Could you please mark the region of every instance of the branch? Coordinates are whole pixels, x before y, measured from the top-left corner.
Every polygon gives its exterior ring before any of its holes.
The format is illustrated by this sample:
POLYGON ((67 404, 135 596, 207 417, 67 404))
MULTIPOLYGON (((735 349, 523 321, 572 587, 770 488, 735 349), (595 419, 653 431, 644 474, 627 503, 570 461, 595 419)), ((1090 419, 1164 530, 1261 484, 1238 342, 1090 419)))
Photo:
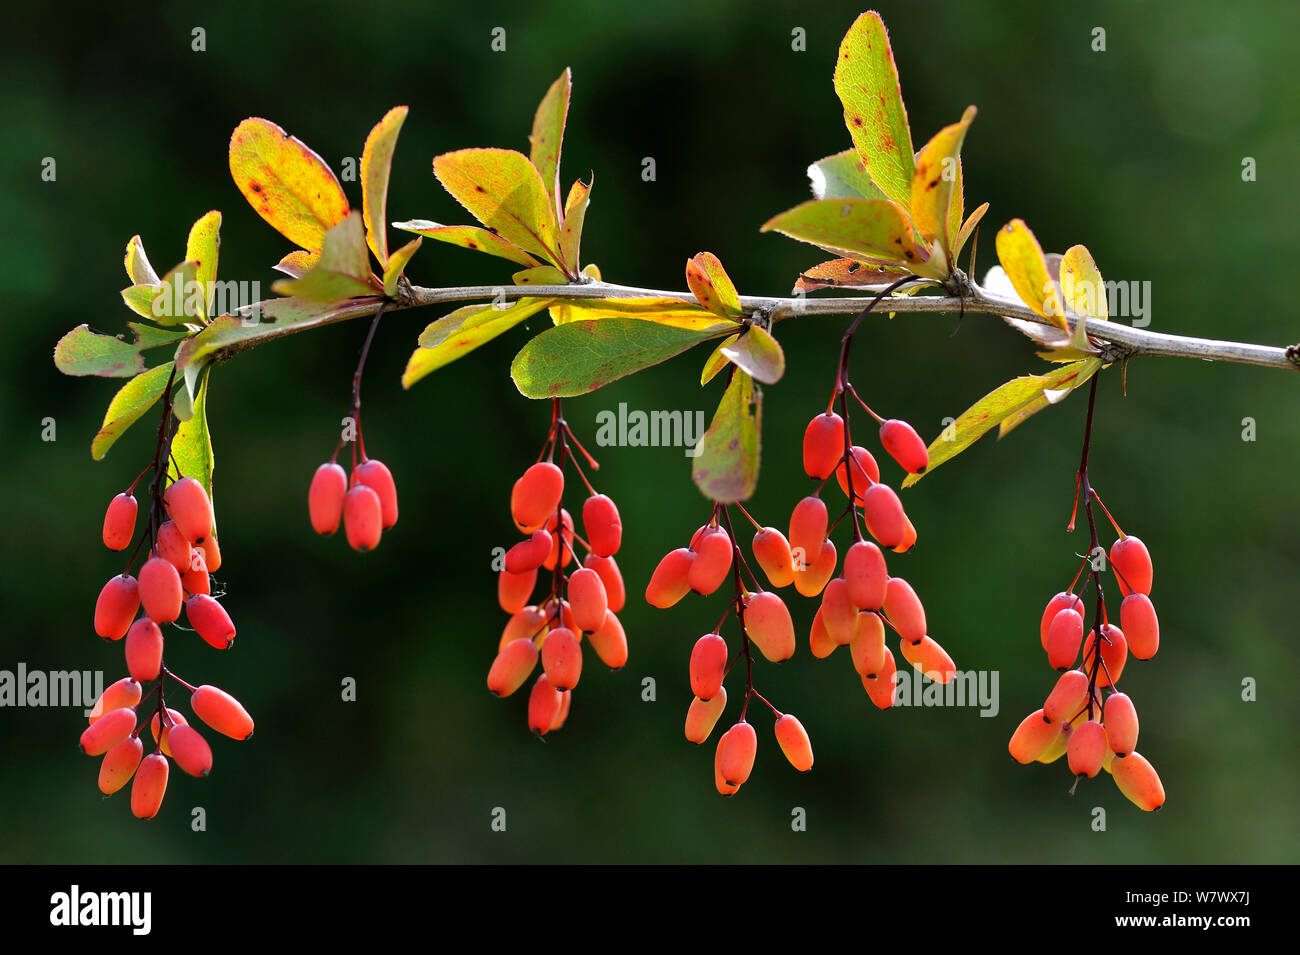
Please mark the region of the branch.
MULTIPOLYGON (((1111 322, 1088 322, 1088 336, 1108 344, 1105 356, 1109 362, 1144 355, 1219 361, 1295 371, 1300 370, 1300 345, 1279 347, 1166 334, 1111 322)), ((572 301, 588 299, 647 297, 677 299, 690 304, 698 304, 690 292, 651 289, 600 282, 548 286, 471 286, 440 288, 409 287, 396 302, 388 302, 388 310, 461 302, 550 298, 572 301)), ((1042 324, 1049 323, 1021 301, 1003 298, 971 283, 970 293, 963 298, 949 295, 932 296, 916 295, 890 299, 888 311, 900 313, 976 313, 1011 317, 1042 324)), ((864 296, 804 298, 741 296, 741 305, 748 313, 766 316, 772 323, 798 317, 855 314, 863 310, 864 296)), ((382 303, 371 301, 351 307, 343 304, 338 311, 318 319, 284 326, 267 325, 263 331, 213 352, 211 360, 222 361, 274 338, 377 313, 382 303)), ((880 289, 862 289, 863 293, 874 293, 880 289)), ((1072 328, 1076 319, 1066 317, 1072 328)))

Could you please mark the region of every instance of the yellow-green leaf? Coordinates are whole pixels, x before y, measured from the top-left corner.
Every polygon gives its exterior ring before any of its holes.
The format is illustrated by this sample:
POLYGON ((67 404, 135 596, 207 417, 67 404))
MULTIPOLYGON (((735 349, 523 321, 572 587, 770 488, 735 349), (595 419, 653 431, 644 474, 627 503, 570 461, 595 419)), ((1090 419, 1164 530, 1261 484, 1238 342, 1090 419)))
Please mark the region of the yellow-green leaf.
POLYGON ((525 298, 504 309, 493 305, 475 305, 462 307, 430 324, 419 337, 420 347, 411 355, 402 378, 403 387, 408 388, 423 377, 470 352, 548 307, 555 300, 544 298, 525 298))
POLYGON ((738 333, 723 340, 715 349, 707 360, 701 374, 701 386, 706 384, 731 362, 723 350, 732 345, 740 338, 738 333))
POLYGON ((507 241, 558 266, 564 266, 558 254, 558 228, 556 208, 545 188, 540 175, 528 158, 513 150, 489 148, 461 150, 441 155, 434 159, 434 173, 446 190, 485 226, 507 241))
POLYGON ((988 209, 989 203, 985 202, 975 209, 961 226, 953 245, 952 259, 955 267, 957 258, 976 227, 988 209))
POLYGON ((761 394, 748 374, 736 369, 724 393, 709 427, 700 440, 692 470, 693 481, 705 496, 715 501, 729 503, 748 499, 756 488, 760 464, 761 394))
POLYGON ((390 298, 396 295, 398 282, 410 260, 423 243, 423 237, 417 237, 393 253, 386 266, 383 279, 384 291, 385 295, 390 298))
POLYGON ((999 259, 1018 296, 1036 313, 1048 319, 1056 326, 1068 330, 1055 281, 1049 272, 1041 247, 1033 233, 1021 219, 1014 219, 997 232, 996 246, 999 259))
POLYGON ((868 174, 860 153, 854 148, 824 158, 810 165, 807 172, 814 197, 818 199, 845 198, 871 198, 884 199, 888 197, 875 183, 868 174))
POLYGON ((361 215, 353 211, 326 233, 322 250, 314 268, 300 279, 279 280, 271 287, 279 294, 321 302, 335 302, 350 298, 373 295, 377 291, 369 282, 370 273, 361 215))
POLYGON ((767 330, 752 324, 734 344, 725 346, 720 349, 725 356, 740 369, 761 383, 774 384, 783 376, 785 368, 785 357, 779 344, 767 330))
POLYGON ((552 266, 539 266, 514 273, 512 278, 516 286, 536 285, 562 285, 568 282, 567 276, 558 269, 552 266))
POLYGON ((388 265, 388 248, 386 230, 386 204, 392 159, 400 130, 408 113, 408 106, 397 106, 390 110, 371 130, 364 146, 360 170, 363 198, 363 210, 367 244, 382 268, 388 265))
POLYGON ((237 346, 251 339, 265 340, 311 327, 317 327, 338 321, 343 317, 356 317, 373 313, 381 298, 377 295, 338 303, 318 302, 296 297, 280 298, 262 301, 237 310, 235 315, 219 316, 200 332, 183 343, 177 354, 177 360, 183 368, 191 363, 202 364, 212 353, 224 348, 237 346))
POLYGON ((642 297, 587 299, 569 301, 552 309, 555 324, 560 325, 578 321, 606 320, 621 318, 634 318, 662 325, 698 331, 714 332, 733 331, 739 327, 739 323, 716 315, 701 307, 677 298, 642 297))
POLYGON ((1067 310, 1077 315, 1101 321, 1108 321, 1108 301, 1106 289, 1101 275, 1089 251, 1082 245, 1075 245, 1064 253, 1060 266, 1060 280, 1062 293, 1067 310))
POLYGON ((559 165, 571 88, 571 71, 567 68, 550 87, 537 108, 530 138, 530 160, 538 172, 552 204, 559 216, 559 165))
POLYGON ((319 253, 312 253, 300 249, 291 252, 284 256, 273 268, 294 278, 301 278, 314 268, 319 258, 319 253))
POLYGON ((297 138, 290 136, 279 126, 263 118, 250 118, 241 122, 232 135, 230 146, 230 168, 237 187, 254 208, 270 225, 295 244, 309 251, 320 252, 327 231, 340 222, 349 212, 349 203, 335 175, 321 158, 297 138))
POLYGON ((202 311, 205 306, 203 290, 196 282, 196 263, 188 260, 180 263, 166 274, 155 289, 147 317, 158 324, 169 325, 182 323, 199 322, 202 311))
POLYGON ((411 220, 393 223, 392 227, 474 251, 483 252, 528 267, 536 266, 541 264, 536 258, 492 232, 476 226, 446 226, 427 220, 411 220))
POLYGON ((195 280, 203 295, 201 316, 205 321, 211 317, 208 313, 210 300, 212 296, 212 284, 216 281, 217 274, 220 239, 219 235, 222 218, 220 211, 213 210, 207 213, 195 222, 188 236, 186 251, 186 259, 195 263, 195 280))
POLYGON ((954 196, 958 197, 955 219, 960 220, 960 154, 965 135, 976 114, 975 106, 967 107, 961 121, 944 128, 932 138, 916 157, 914 173, 911 185, 910 208, 913 225, 920 234, 931 241, 938 241, 950 263, 957 226, 949 227, 954 196))
POLYGON ((744 313, 735 287, 718 258, 709 252, 701 252, 686 262, 686 276, 689 287, 701 305, 713 313, 726 318, 739 318, 744 313))
POLYGON ((100 429, 92 441, 91 451, 93 460, 101 460, 118 438, 156 403, 165 390, 173 369, 173 362, 168 362, 137 375, 120 389, 111 401, 100 429))
POLYGON ((137 284, 124 289, 120 293, 124 303, 133 311, 142 317, 152 320, 158 320, 152 309, 153 302, 157 295, 160 284, 137 284))
POLYGON ((575 181, 571 189, 565 205, 564 216, 560 232, 560 255, 566 269, 571 273, 576 274, 578 270, 581 237, 594 176, 592 182, 584 183, 580 179, 575 181))
POLYGON ((762 226, 762 232, 777 231, 796 239, 839 252, 849 258, 863 256, 915 268, 922 263, 924 254, 916 247, 906 214, 898 204, 890 200, 846 199, 810 200, 774 217, 762 226))
POLYGON ((841 43, 834 75, 834 86, 843 106, 846 125, 872 179, 886 195, 906 208, 910 201, 914 159, 907 114, 903 102, 896 68, 886 29, 878 14, 872 11, 859 16, 841 43))
POLYGON ((127 244, 124 261, 126 271, 131 283, 139 285, 157 285, 160 281, 145 253, 141 239, 139 235, 135 235, 127 244))

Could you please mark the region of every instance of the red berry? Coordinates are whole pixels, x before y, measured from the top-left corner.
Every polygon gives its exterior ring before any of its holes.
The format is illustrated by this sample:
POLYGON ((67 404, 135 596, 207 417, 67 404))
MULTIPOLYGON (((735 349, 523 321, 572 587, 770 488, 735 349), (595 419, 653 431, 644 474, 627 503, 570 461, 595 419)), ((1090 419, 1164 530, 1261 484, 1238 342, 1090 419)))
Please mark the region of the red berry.
POLYGON ((774 732, 781 750, 793 767, 800 772, 808 772, 813 766, 813 754, 810 740, 806 731, 798 719, 790 714, 784 714, 775 721, 774 732))
POLYGON ((1139 753, 1134 751, 1121 758, 1117 757, 1112 763, 1111 774, 1117 786, 1123 795, 1144 811, 1152 811, 1160 808, 1165 803, 1165 793, 1160 779, 1154 767, 1139 753))
POLYGON ((696 554, 687 548, 678 548, 665 555, 656 568, 647 586, 645 597, 650 605, 663 609, 673 606, 690 590, 689 576, 696 554))
POLYGON ((1083 708, 1088 701, 1089 687, 1088 675, 1081 670, 1073 669, 1061 674, 1056 684, 1044 703, 1043 710, 1045 716, 1054 723, 1062 723, 1072 720, 1083 708))
POLYGON ((850 650, 854 668, 860 676, 865 677, 880 672, 884 666, 887 651, 885 627, 882 619, 877 613, 870 611, 863 611, 857 615, 857 623, 854 636, 850 644, 850 650))
POLYGON ((885 661, 878 673, 866 675, 862 677, 863 686, 872 702, 879 709, 889 709, 894 705, 897 685, 897 676, 896 663, 892 652, 886 647, 885 652, 885 661))
POLYGON ((571 603, 574 620, 582 631, 592 632, 603 626, 608 608, 607 596, 601 578, 595 571, 588 568, 577 569, 570 577, 568 585, 568 596, 571 603))
MULTIPOLYGON (((1109 686, 1118 681, 1127 658, 1127 642, 1123 631, 1117 626, 1105 624, 1101 628, 1103 636, 1100 646, 1101 666, 1095 680, 1097 686, 1109 686)), ((1093 633, 1089 633, 1083 649, 1083 668, 1090 671, 1095 664, 1093 648, 1096 641, 1093 633)))
POLYGON ((1149 597, 1142 593, 1131 593, 1123 599, 1120 610, 1122 627, 1127 639, 1129 649, 1138 660, 1147 660, 1154 656, 1159 646, 1159 624, 1155 609, 1149 597))
POLYGON ((1060 735, 1060 726, 1045 717, 1043 709, 1039 709, 1027 716, 1018 726, 1009 742, 1009 750, 1012 757, 1022 764, 1027 764, 1039 758, 1048 747, 1060 735))
POLYGON ((135 773, 143 755, 143 745, 138 736, 132 735, 109 750, 105 755, 100 768, 98 783, 100 790, 106 795, 111 795, 122 789, 135 773))
POLYGON ((707 701, 695 698, 689 706, 685 724, 685 735, 687 740, 698 745, 704 743, 709 737, 725 709, 727 697, 725 687, 720 687, 718 693, 707 701))
POLYGON ((536 567, 522 573, 515 574, 502 570, 498 578, 498 603, 504 611, 513 615, 517 613, 526 606, 536 584, 538 573, 536 567))
POLYGON ((697 544, 693 545, 696 553, 688 574, 688 582, 691 589, 703 595, 713 594, 726 579, 731 569, 733 554, 733 546, 730 536, 720 528, 715 528, 700 537, 697 544))
POLYGON ((850 597, 847 581, 842 576, 833 579, 827 584, 823 593, 820 611, 827 634, 836 646, 845 646, 851 643, 856 633, 858 622, 858 611, 850 597))
POLYGON ((565 627, 560 627, 550 631, 543 640, 540 657, 545 673, 553 686, 559 691, 570 690, 576 686, 579 681, 582 667, 582 651, 578 636, 571 630, 565 627))
POLYGON ((503 697, 512 695, 526 680, 536 665, 539 655, 537 648, 533 641, 526 638, 519 638, 506 645, 495 657, 487 678, 488 689, 494 696, 503 697))
POLYGON ((181 725, 171 728, 168 736, 172 757, 180 768, 192 776, 205 777, 210 773, 213 761, 212 753, 209 745, 199 732, 189 725, 181 725))
POLYGON ((372 488, 379 497, 381 505, 381 517, 383 530, 394 526, 398 519, 398 501, 394 478, 387 466, 377 459, 366 459, 354 468, 352 475, 352 486, 363 485, 372 488))
POLYGON ((335 533, 343 517, 344 501, 348 488, 347 474, 341 466, 333 462, 326 462, 319 466, 314 475, 309 488, 309 513, 311 525, 316 533, 327 536, 335 533))
POLYGON ((751 724, 742 721, 735 724, 720 738, 715 757, 716 774, 730 787, 737 788, 747 780, 752 770, 756 755, 757 741, 756 732, 751 724))
POLYGON ((888 580, 883 608, 886 616, 902 638, 914 644, 919 642, 927 635, 927 623, 923 605, 910 584, 904 579, 895 577, 888 580))
POLYGON ((923 474, 929 463, 927 446, 910 424, 898 419, 891 419, 882 423, 879 434, 881 442, 886 451, 906 471, 913 474, 923 474))
POLYGON ((1070 592, 1062 592, 1055 595, 1049 602, 1042 617, 1040 627, 1040 634, 1042 646, 1046 651, 1048 634, 1051 624, 1057 613, 1065 609, 1075 610, 1081 617, 1085 614, 1085 609, 1082 599, 1070 592))
POLYGON ((1107 734, 1103 726, 1095 720, 1086 720, 1072 731, 1067 746, 1067 755, 1070 771, 1078 776, 1095 777, 1100 770, 1108 752, 1107 734))
POLYGON ((254 732, 254 721, 246 710, 232 695, 212 685, 202 685, 196 689, 191 698, 191 707, 196 716, 215 731, 238 741, 247 740, 254 732))
POLYGON ((915 527, 909 518, 904 513, 904 530, 902 539, 890 549, 897 553, 906 553, 914 546, 918 538, 918 535, 915 527))
POLYGON ((505 571, 512 574, 522 574, 534 571, 543 564, 552 549, 553 541, 550 533, 543 529, 538 529, 526 540, 516 544, 506 553, 504 563, 505 571))
POLYGON ((1125 757, 1135 749, 1139 732, 1139 722, 1135 707, 1130 698, 1124 693, 1114 692, 1109 695, 1104 703, 1103 718, 1110 748, 1116 756, 1125 757))
POLYGON ((793 624, 788 608, 779 596, 765 591, 747 595, 744 601, 743 616, 745 631, 767 660, 774 663, 789 659, 795 653, 796 643, 793 624))
MULTIPOLYGON (((183 591, 189 594, 201 594, 210 595, 211 591, 210 577, 205 569, 192 567, 183 573, 181 580, 183 591)), ((199 556, 202 552, 195 548, 194 553, 199 556)))
POLYGON ((567 690, 560 692, 560 707, 548 731, 553 732, 558 730, 564 725, 570 712, 572 696, 572 692, 567 690))
POLYGON ((536 605, 527 605, 512 615, 503 629, 498 648, 499 651, 515 639, 524 638, 531 640, 543 632, 549 619, 548 612, 536 605))
POLYGON ((125 640, 125 654, 128 671, 133 679, 142 683, 151 681, 157 678, 161 668, 164 645, 163 635, 157 624, 147 617, 141 617, 131 627, 125 640))
POLYGON ((181 533, 173 521, 168 520, 158 528, 155 554, 172 564, 182 574, 191 568, 193 548, 190 543, 181 533))
POLYGON ((690 683, 692 691, 696 697, 703 701, 708 701, 718 694, 722 687, 728 654, 726 642, 717 633, 709 633, 699 638, 692 650, 689 667, 690 683))
POLYGON ((138 508, 137 500, 129 492, 121 492, 112 499, 106 511, 102 534, 105 546, 114 551, 120 551, 129 546, 133 537, 138 508))
POLYGON ((542 566, 547 570, 553 570, 559 562, 562 567, 567 567, 575 556, 573 548, 574 536, 574 526, 572 518, 567 509, 561 509, 558 523, 554 513, 548 521, 545 528, 552 537, 552 547, 544 559, 542 566), (556 533, 557 524, 562 522, 563 528, 562 536, 556 533), (563 546, 563 559, 561 563, 561 546, 563 546))
POLYGON ((900 499, 893 489, 882 483, 876 483, 867 488, 862 497, 863 516, 868 530, 882 546, 892 548, 899 545, 905 537, 907 519, 900 499))
POLYGON ((803 462, 805 471, 809 476, 820 479, 828 478, 844 455, 844 421, 838 414, 829 411, 813 418, 806 428, 803 440, 803 462))
POLYGON ((615 613, 611 610, 607 612, 603 626, 588 636, 590 644, 604 664, 614 670, 620 669, 626 664, 628 657, 628 647, 625 632, 615 613))
POLYGON ((154 557, 145 562, 140 571, 139 580, 140 600, 146 615, 160 624, 173 622, 179 618, 183 599, 180 577, 174 565, 165 559, 154 557))
POLYGON ((221 555, 218 540, 213 534, 194 545, 203 551, 205 569, 210 573, 214 573, 221 568, 221 555))
POLYGON ((796 573, 806 570, 808 566, 816 562, 822 551, 823 544, 827 539, 828 513, 825 503, 818 496, 808 496, 801 500, 795 507, 791 517, 789 531, 789 542, 795 561, 796 573))
POLYGON ((763 527, 753 538, 752 549, 755 557, 773 586, 779 588, 787 586, 795 581, 794 565, 789 543, 781 532, 773 527, 763 527))
POLYGON ((200 542, 211 534, 213 519, 212 507, 207 493, 202 484, 192 477, 185 477, 171 484, 164 493, 164 505, 167 513, 187 540, 191 542, 200 542))
POLYGON ((823 542, 820 553, 806 570, 795 570, 795 586, 799 593, 806 597, 814 597, 821 593, 834 573, 837 562, 837 553, 833 542, 828 539, 823 542))
POLYGON ((218 601, 208 595, 196 594, 186 602, 186 614, 188 622, 205 642, 217 649, 227 649, 233 643, 236 633, 235 628, 228 614, 218 601))
POLYGON ((1054 669, 1063 671, 1072 667, 1078 658, 1080 645, 1083 638, 1084 626, 1083 618, 1077 610, 1065 609, 1057 612, 1049 626, 1046 647, 1049 663, 1054 669))
POLYGON ((378 493, 368 485, 358 484, 347 491, 344 500, 344 509, 343 520, 347 541, 352 548, 363 553, 373 550, 379 544, 383 530, 382 515, 382 504, 378 493))
MULTIPOLYGON (((873 455, 867 449, 855 445, 852 449, 853 470, 852 474, 855 500, 861 504, 863 494, 867 487, 880 480, 879 467, 873 455)), ((848 483, 845 466, 841 463, 836 470, 837 483, 844 494, 848 497, 848 483)))
POLYGON ((86 755, 97 756, 104 754, 130 736, 136 727, 136 711, 130 707, 121 707, 105 714, 82 733, 79 742, 80 748, 86 755))
POLYGON ((1125 536, 1116 541, 1110 552, 1111 565, 1118 581, 1121 594, 1125 596, 1132 592, 1150 595, 1153 578, 1153 566, 1149 552, 1141 540, 1132 536, 1125 536))
POLYGON ((166 708, 167 722, 165 726, 161 725, 160 716, 156 712, 150 722, 152 735, 162 753, 170 757, 171 753, 168 743, 168 737, 171 729, 178 725, 188 725, 188 719, 180 712, 169 707, 166 708))
POLYGON ((123 574, 110 579, 102 589, 97 600, 94 615, 94 630, 101 637, 113 640, 121 639, 127 632, 140 605, 139 589, 136 578, 123 574))
POLYGON ((538 736, 547 734, 554 726, 564 703, 564 694, 553 687, 546 673, 542 673, 535 682, 529 696, 528 713, 529 729, 538 736))
POLYGON ((847 584, 849 598, 856 608, 864 610, 878 610, 884 605, 889 576, 884 556, 876 545, 868 541, 858 541, 849 548, 844 561, 844 578, 847 584))
POLYGON ((620 515, 613 501, 605 495, 592 495, 584 501, 582 517, 588 543, 596 555, 606 557, 615 554, 620 547, 622 530, 620 515))
POLYGON ((142 696, 142 687, 133 679, 126 677, 112 684, 104 690, 92 709, 88 722, 92 724, 102 717, 105 713, 124 707, 133 707, 138 704, 142 696))
POLYGON ((900 648, 904 658, 929 679, 941 684, 950 683, 955 674, 955 665, 950 656, 937 641, 927 635, 918 642, 903 641, 900 648))
POLYGON ((616 613, 622 611, 625 605, 626 597, 626 592, 622 576, 614 557, 601 557, 590 553, 584 561, 584 566, 596 571, 605 587, 607 597, 608 609, 616 613))
POLYGON ((523 533, 529 533, 543 526, 558 508, 563 494, 564 479, 562 470, 551 462, 540 462, 531 466, 514 484, 511 497, 511 512, 516 525, 523 533))
POLYGON ((131 796, 132 813, 139 819, 152 819, 157 815, 166 791, 169 769, 168 760, 162 754, 154 753, 144 758, 136 771, 131 796))

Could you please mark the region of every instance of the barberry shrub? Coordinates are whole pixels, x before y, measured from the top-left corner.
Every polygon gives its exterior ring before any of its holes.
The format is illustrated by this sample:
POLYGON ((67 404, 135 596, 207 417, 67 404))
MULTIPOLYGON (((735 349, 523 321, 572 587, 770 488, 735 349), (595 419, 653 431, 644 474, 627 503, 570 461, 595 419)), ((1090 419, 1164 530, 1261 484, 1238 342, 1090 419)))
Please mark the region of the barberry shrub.
MULTIPOLYGON (((1040 620, 1040 643, 1056 683, 1010 738, 1009 752, 1020 763, 1065 761, 1076 781, 1107 773, 1130 801, 1148 811, 1164 804, 1164 785, 1139 745, 1137 707, 1118 685, 1129 658, 1150 660, 1160 644, 1149 548, 1121 530, 1092 485, 1088 463, 1100 374, 1142 352, 1206 355, 1204 342, 1180 352, 1177 336, 1153 336, 1110 327, 1102 274, 1083 245, 1047 256, 1024 221, 1015 218, 996 232, 997 266, 980 286, 973 278, 977 231, 989 204, 967 211, 961 149, 977 113, 973 106, 916 149, 884 23, 871 11, 856 18, 839 48, 833 75, 851 145, 809 166, 813 196, 761 226, 821 250, 783 298, 741 295, 718 257, 704 251, 685 259, 685 292, 669 293, 607 283, 581 242, 594 181, 591 175, 564 188, 559 169, 572 85, 567 69, 547 90, 536 112, 527 154, 506 148, 464 148, 434 157, 433 176, 477 223, 451 226, 421 218, 390 223, 411 238, 390 246, 387 195, 390 167, 408 108, 395 106, 369 132, 361 155, 359 209, 323 158, 267 118, 246 118, 230 137, 229 167, 238 191, 292 246, 278 262, 277 298, 220 311, 215 306, 221 213, 209 211, 193 223, 181 261, 159 275, 136 235, 126 245, 124 303, 135 315, 124 338, 76 328, 58 341, 54 363, 66 374, 123 378, 90 449, 101 460, 127 429, 158 407, 153 454, 135 479, 108 503, 100 536, 126 563, 102 587, 92 615, 96 635, 122 645, 127 675, 104 691, 79 739, 83 753, 101 758, 98 787, 107 795, 131 785, 130 810, 143 819, 159 814, 173 762, 187 775, 207 776, 216 757, 203 729, 241 741, 253 735, 253 720, 234 696, 214 686, 189 684, 176 673, 177 660, 203 649, 237 650, 226 594, 240 592, 240 568, 222 569, 214 501, 214 457, 206 410, 214 369, 273 338, 372 315, 352 380, 345 427, 325 461, 300 461, 310 529, 367 554, 400 528, 396 477, 364 444, 361 389, 367 358, 383 315, 441 303, 461 303, 422 329, 401 378, 405 388, 541 314, 509 369, 519 394, 546 404, 550 420, 536 458, 521 457, 507 508, 518 537, 494 568, 503 629, 480 643, 488 693, 505 699, 527 687, 524 722, 539 737, 557 732, 570 717, 572 696, 594 661, 616 671, 630 660, 625 617, 636 627, 653 609, 719 598, 681 645, 684 736, 699 746, 713 738, 713 784, 723 796, 738 793, 772 743, 750 718, 769 710, 776 749, 801 774, 815 766, 811 733, 757 690, 755 671, 791 659, 804 639, 816 659, 841 654, 874 707, 892 708, 901 672, 942 684, 953 680, 957 664, 930 629, 922 596, 935 600, 942 587, 902 573, 919 535, 900 494, 996 427, 1001 436, 1088 384, 1088 408, 1074 503, 1086 516, 1091 548, 1068 586, 1050 598, 1040 620), (691 478, 705 499, 690 540, 661 538, 652 527, 623 527, 617 504, 592 481, 598 466, 564 417, 564 403, 707 344, 700 386, 720 378, 717 410, 694 452, 691 478), (928 444, 902 414, 854 385, 850 351, 860 326, 874 315, 943 309, 997 314, 1032 340, 1051 369, 1011 380, 984 396, 928 444), (827 360, 829 390, 807 400, 804 432, 778 438, 806 475, 807 493, 765 524, 747 508, 759 478, 763 389, 782 380, 787 361, 774 329, 811 309, 853 316, 827 360), (427 239, 509 262, 510 282, 499 287, 424 288, 406 274, 427 239), (626 543, 665 554, 630 605, 617 556, 626 543), (811 625, 795 628, 794 595, 810 601, 811 625), (1118 535, 1107 553, 1095 510, 1100 510, 1118 535), (179 687, 188 694, 192 719, 171 705, 179 687), (970 244, 968 271, 957 265, 970 244)), ((1257 348, 1248 359, 1226 349, 1219 357, 1290 368, 1280 349, 1257 348)))

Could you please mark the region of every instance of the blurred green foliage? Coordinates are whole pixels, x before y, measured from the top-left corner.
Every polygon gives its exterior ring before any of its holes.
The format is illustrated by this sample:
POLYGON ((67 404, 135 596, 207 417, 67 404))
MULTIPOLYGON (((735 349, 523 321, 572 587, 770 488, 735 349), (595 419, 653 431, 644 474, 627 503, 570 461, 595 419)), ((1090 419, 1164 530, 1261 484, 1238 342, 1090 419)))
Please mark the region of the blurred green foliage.
MULTIPOLYGON (((76 753, 81 713, 65 709, 0 709, 0 860, 24 862, 463 861, 1296 862, 1294 586, 1300 567, 1294 512, 1300 379, 1276 372, 1162 359, 1133 362, 1124 399, 1115 370, 1103 375, 1092 461, 1094 481, 1123 526, 1150 544, 1165 640, 1158 658, 1123 675, 1143 720, 1141 748, 1160 768, 1170 799, 1160 814, 1141 815, 1103 778, 1070 795, 1065 765, 1018 767, 1005 753, 1010 730, 1052 687, 1036 634, 1042 604, 1072 576, 1085 537, 1065 534, 1085 401, 1075 396, 998 443, 988 438, 905 495, 922 541, 894 565, 926 599, 933 631, 964 668, 1000 670, 1001 712, 989 720, 968 709, 874 710, 844 657, 757 667, 758 687, 811 730, 818 766, 800 778, 781 759, 762 717, 756 775, 734 800, 713 793, 710 751, 682 741, 688 648, 719 612, 721 596, 654 612, 637 597, 660 554, 684 542, 709 509, 690 481, 690 460, 671 448, 600 448, 599 486, 623 508, 631 665, 614 675, 591 663, 564 731, 542 744, 526 733, 523 699, 492 700, 482 683, 500 629, 489 550, 511 540, 508 490, 541 441, 548 409, 520 398, 506 376, 519 331, 403 393, 397 379, 419 331, 438 311, 384 319, 366 378, 367 444, 398 476, 403 520, 371 557, 311 535, 304 510, 307 481, 334 444, 364 326, 344 325, 270 344, 214 371, 210 404, 227 602, 241 633, 235 652, 218 654, 180 633, 171 662, 185 677, 230 688, 259 720, 248 745, 219 741, 210 780, 175 777, 161 817, 146 826, 131 819, 124 794, 103 803, 95 787, 96 762, 76 753), (1240 702, 1242 678, 1258 679, 1259 702, 1240 702), (1107 833, 1089 829, 1093 806, 1109 810, 1107 833), (358 680, 358 702, 339 702, 344 677, 358 680), (808 832, 791 832, 791 808, 807 809, 808 832), (192 806, 207 809, 207 832, 190 831, 192 806), (508 832, 488 828, 495 806, 508 809, 508 832), (658 702, 641 701, 643 678, 657 680, 658 702), (1241 440, 1245 417, 1257 422, 1258 441, 1241 440)), ((475 144, 524 148, 534 105, 566 64, 575 74, 562 178, 597 174, 582 252, 613 281, 679 289, 688 255, 715 251, 743 293, 783 293, 816 252, 756 227, 807 195, 804 166, 849 144, 830 79, 836 50, 858 7, 731 0, 552 4, 296 3, 274 5, 27 5, 11 9, 5 34, 0 261, 7 316, 1 362, 4 442, 0 668, 122 670, 120 647, 97 642, 89 626, 95 593, 120 564, 97 543, 103 508, 150 456, 149 427, 136 428, 95 465, 88 443, 118 382, 60 377, 50 359, 54 341, 79 322, 110 332, 123 328, 121 248, 138 231, 159 269, 179 261, 189 223, 211 207, 224 211, 221 277, 269 281, 286 244, 243 203, 226 170, 228 133, 249 114, 276 120, 339 168, 390 105, 410 104, 394 165, 389 217, 468 221, 430 175, 433 154, 475 144), (490 51, 494 26, 506 28, 507 52, 490 51), (792 28, 807 29, 807 52, 791 51, 792 28), (40 180, 45 156, 57 159, 57 182, 40 180), (206 52, 191 52, 192 28, 205 28, 206 52), (57 422, 57 442, 39 440, 45 417, 57 422), (656 159, 657 181, 640 179, 645 156, 656 159)), ((991 228, 1022 215, 1049 250, 1086 242, 1106 278, 1152 282, 1154 330, 1278 343, 1299 339, 1284 261, 1295 246, 1300 76, 1291 67, 1300 11, 1293 4, 1161 4, 907 3, 883 2, 916 143, 978 104, 965 151, 967 206, 990 200, 978 274, 992 263, 991 228), (1258 160, 1258 182, 1242 183, 1242 157, 1258 160), (1106 52, 1090 49, 1095 26, 1106 28, 1106 52)), ((1001 380, 1043 367, 1024 338, 991 318, 883 318, 867 328, 854 354, 854 381, 879 410, 911 419, 927 437, 1001 380)), ((808 319, 779 326, 790 372, 764 395, 764 472, 752 510, 779 527, 807 486, 796 456, 803 423, 826 402, 842 319, 808 319)), ((721 385, 699 392, 701 350, 565 406, 578 435, 591 437, 601 409, 712 409, 721 385)), ((427 242, 409 271, 424 286, 505 281, 509 265, 427 242)), ((814 605, 792 597, 804 634, 814 605)))

